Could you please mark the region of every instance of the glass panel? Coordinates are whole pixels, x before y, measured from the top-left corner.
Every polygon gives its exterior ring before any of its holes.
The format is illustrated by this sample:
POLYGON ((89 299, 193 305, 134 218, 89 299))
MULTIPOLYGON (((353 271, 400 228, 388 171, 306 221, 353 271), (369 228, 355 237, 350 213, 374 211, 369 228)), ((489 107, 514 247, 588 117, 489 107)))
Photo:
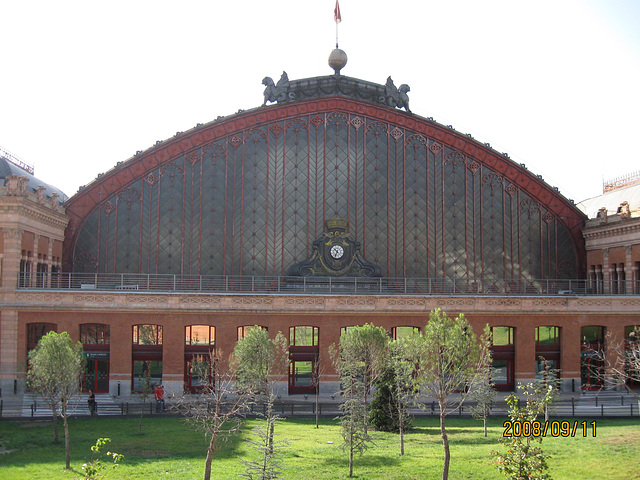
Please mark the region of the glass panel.
POLYGON ((536 328, 536 343, 539 345, 559 345, 560 341, 559 336, 559 328, 551 326, 542 326, 536 328))
POLYGON ((492 375, 492 379, 495 385, 503 385, 509 383, 508 378, 508 361, 504 360, 493 360, 492 375))
POLYGON ((291 367, 293 378, 293 386, 299 387, 312 386, 313 361, 294 361, 291 363, 291 367))
POLYGON ((199 387, 211 385, 212 373, 212 366, 210 362, 204 359, 205 357, 199 357, 187 362, 189 386, 194 387, 199 387))
POLYGON ((96 372, 97 379, 96 380, 96 391, 107 392, 109 388, 109 374, 108 376, 109 360, 96 360, 97 367, 96 372))
MULTIPOLYGON (((244 339, 247 334, 251 328, 255 327, 253 326, 241 326, 237 328, 237 340, 244 339)), ((267 329, 266 328, 262 326, 258 326, 258 328, 265 329, 267 329)))
POLYGON ((147 374, 149 377, 150 392, 158 385, 162 383, 162 361, 153 361, 144 360, 140 361, 134 361, 133 384, 133 392, 143 392, 145 388, 147 374))
POLYGON ((214 345, 213 331, 213 327, 206 325, 194 325, 186 327, 186 344, 195 345, 214 345))
POLYGON ((296 327, 290 327, 290 339, 292 346, 318 346, 318 328, 310 326, 298 326, 296 327))
POLYGON ((418 327, 404 326, 400 326, 402 327, 394 327, 394 339, 397 339, 409 336, 420 331, 418 327))
POLYGON ((554 359, 536 359, 536 379, 544 379, 545 362, 550 370, 558 370, 558 361, 554 359))
POLYGON ((498 327, 492 327, 493 337, 493 346, 502 346, 513 345, 513 327, 500 326, 498 327))
POLYGON ((581 328, 582 344, 604 344, 604 327, 596 326, 587 326, 581 328))
POLYGON ((162 345, 162 326, 156 325, 136 325, 132 328, 134 329, 133 337, 133 343, 140 345, 162 345))

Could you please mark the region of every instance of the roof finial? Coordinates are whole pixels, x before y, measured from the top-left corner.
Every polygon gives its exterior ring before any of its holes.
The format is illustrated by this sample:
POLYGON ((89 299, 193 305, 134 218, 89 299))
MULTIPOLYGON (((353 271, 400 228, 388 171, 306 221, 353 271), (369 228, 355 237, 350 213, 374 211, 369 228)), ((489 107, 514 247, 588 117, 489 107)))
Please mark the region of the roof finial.
POLYGON ((329 66, 334 69, 335 75, 340 75, 340 70, 346 65, 347 61, 347 55, 343 50, 339 49, 338 34, 338 25, 341 21, 341 14, 339 4, 339 0, 336 0, 336 4, 334 10, 334 20, 336 24, 336 47, 331 53, 329 59, 329 66))

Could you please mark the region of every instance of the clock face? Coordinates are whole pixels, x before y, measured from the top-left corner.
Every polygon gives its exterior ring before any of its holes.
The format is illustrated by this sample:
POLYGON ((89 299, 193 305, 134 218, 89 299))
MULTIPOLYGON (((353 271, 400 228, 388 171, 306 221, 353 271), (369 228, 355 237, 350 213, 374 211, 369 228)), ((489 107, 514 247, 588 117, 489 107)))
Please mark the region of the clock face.
POLYGON ((335 259, 341 259, 344 254, 344 250, 342 246, 340 245, 333 245, 330 250, 330 255, 335 259))

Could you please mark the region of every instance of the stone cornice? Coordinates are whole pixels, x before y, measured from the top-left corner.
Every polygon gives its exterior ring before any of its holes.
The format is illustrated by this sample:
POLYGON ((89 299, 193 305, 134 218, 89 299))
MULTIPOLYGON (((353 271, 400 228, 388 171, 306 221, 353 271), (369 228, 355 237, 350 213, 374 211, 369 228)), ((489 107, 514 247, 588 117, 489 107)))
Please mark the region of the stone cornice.
POLYGON ((0 215, 6 218, 10 218, 14 216, 16 220, 8 223, 14 223, 22 225, 26 223, 23 219, 29 219, 57 230, 61 232, 60 239, 62 239, 64 230, 70 219, 64 213, 64 209, 54 209, 24 197, 16 196, 0 196, 0 215))
POLYGON ((597 226, 588 226, 583 229, 583 235, 586 240, 594 238, 603 238, 629 234, 636 234, 640 232, 640 221, 627 221, 613 224, 604 223, 597 226))
POLYGON ((0 308, 10 308, 20 310, 41 310, 101 311, 183 313, 197 312, 222 313, 240 313, 245 312, 290 314, 313 313, 337 314, 352 313, 365 313, 370 316, 389 314, 427 314, 437 308, 453 313, 502 315, 506 312, 516 314, 562 314, 573 315, 596 314, 600 315, 621 314, 637 314, 640 310, 640 296, 559 296, 531 297, 467 296, 450 297, 432 296, 377 296, 319 295, 307 296, 285 295, 200 295, 97 292, 25 291, 11 291, 0 296, 0 308))

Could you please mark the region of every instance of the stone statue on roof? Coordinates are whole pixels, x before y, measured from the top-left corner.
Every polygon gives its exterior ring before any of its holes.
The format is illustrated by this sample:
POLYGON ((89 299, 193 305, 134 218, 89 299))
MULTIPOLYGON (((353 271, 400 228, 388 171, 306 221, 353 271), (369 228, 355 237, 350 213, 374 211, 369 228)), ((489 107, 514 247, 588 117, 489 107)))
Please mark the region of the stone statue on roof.
POLYGON ((386 100, 387 105, 391 107, 403 108, 410 113, 408 92, 410 91, 410 87, 406 84, 403 84, 397 89, 390 75, 387 79, 385 86, 386 100))
POLYGON ((261 83, 266 86, 264 93, 264 101, 263 106, 266 106, 267 102, 276 102, 278 103, 288 101, 288 93, 290 84, 287 73, 284 70, 280 79, 276 85, 271 77, 265 77, 261 83))

